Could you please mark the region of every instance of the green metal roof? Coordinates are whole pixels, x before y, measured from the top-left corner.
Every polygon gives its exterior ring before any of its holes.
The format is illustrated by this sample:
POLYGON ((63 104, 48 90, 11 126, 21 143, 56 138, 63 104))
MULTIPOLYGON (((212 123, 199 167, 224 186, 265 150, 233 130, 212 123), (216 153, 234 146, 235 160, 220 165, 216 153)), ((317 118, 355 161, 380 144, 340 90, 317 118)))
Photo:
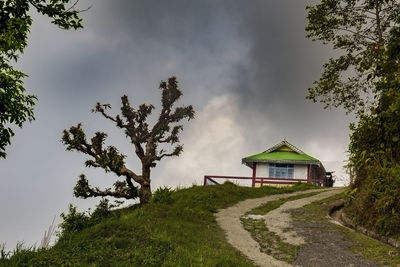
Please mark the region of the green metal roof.
POLYGON ((292 160, 297 161, 295 160, 306 161, 318 161, 318 160, 306 154, 299 154, 295 152, 277 151, 273 151, 275 152, 264 153, 264 152, 249 156, 243 159, 245 159, 250 161, 253 160, 292 160))
POLYGON ((242 162, 250 166, 249 163, 256 162, 281 163, 300 164, 312 164, 319 165, 321 164, 319 160, 305 153, 285 140, 280 143, 265 151, 260 153, 248 156, 242 159, 242 162))

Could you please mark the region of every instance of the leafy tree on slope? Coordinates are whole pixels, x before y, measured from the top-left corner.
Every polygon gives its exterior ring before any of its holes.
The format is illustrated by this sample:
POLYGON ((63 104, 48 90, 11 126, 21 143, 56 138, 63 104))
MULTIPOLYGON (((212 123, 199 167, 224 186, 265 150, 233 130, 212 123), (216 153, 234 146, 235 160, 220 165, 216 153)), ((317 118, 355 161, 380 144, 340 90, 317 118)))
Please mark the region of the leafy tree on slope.
POLYGON ((178 124, 182 119, 194 119, 194 111, 192 105, 173 108, 176 101, 183 95, 174 76, 160 83, 160 88, 162 93, 161 102, 161 111, 157 121, 152 127, 146 122, 153 109, 154 105, 143 104, 136 108, 132 107, 126 95, 121 97, 121 115, 111 116, 106 111, 112 107, 108 104, 102 104, 98 103, 92 111, 100 114, 105 118, 113 122, 116 126, 124 131, 126 136, 130 141, 137 156, 141 162, 141 172, 136 172, 128 168, 125 163, 126 156, 121 153, 113 146, 103 147, 107 134, 103 132, 98 132, 88 141, 81 124, 72 127, 68 130, 64 130, 62 141, 67 146, 67 150, 75 150, 83 153, 91 157, 86 162, 87 167, 103 168, 107 172, 112 172, 124 180, 117 180, 114 184, 114 188, 102 189, 90 186, 84 174, 80 175, 74 190, 74 196, 83 198, 111 196, 117 198, 133 199, 139 197, 141 203, 148 203, 151 198, 151 168, 155 167, 157 162, 165 157, 178 156, 183 151, 183 147, 179 142, 179 134, 184 126, 178 124), (175 145, 171 151, 166 151, 165 144, 175 145), (139 184, 139 190, 134 183, 139 184))

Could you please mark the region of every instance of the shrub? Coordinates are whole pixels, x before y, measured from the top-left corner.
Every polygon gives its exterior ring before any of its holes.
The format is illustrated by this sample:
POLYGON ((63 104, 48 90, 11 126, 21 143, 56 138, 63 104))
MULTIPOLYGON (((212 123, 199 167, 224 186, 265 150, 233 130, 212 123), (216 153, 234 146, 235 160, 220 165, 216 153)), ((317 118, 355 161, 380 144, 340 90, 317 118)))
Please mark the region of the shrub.
POLYGON ((400 184, 400 164, 398 164, 389 168, 374 166, 370 166, 366 168, 366 174, 363 178, 362 182, 362 186, 359 186, 348 194, 346 211, 352 215, 353 219, 358 223, 374 230, 381 234, 388 236, 400 236, 400 196, 399 192, 400 184))
POLYGON ((174 192, 174 190, 169 187, 164 186, 159 188, 153 193, 152 200, 154 203, 158 203, 169 204, 173 203, 173 199, 172 196, 174 192))
POLYGON ((111 215, 111 209, 112 205, 109 204, 109 200, 105 199, 102 199, 91 214, 87 212, 78 212, 77 207, 70 204, 68 213, 61 213, 61 217, 63 220, 59 226, 61 229, 61 236, 68 233, 78 232, 86 228, 98 224, 102 220, 107 217, 111 215))
POLYGON ((70 204, 69 207, 68 213, 61 213, 60 217, 64 220, 60 223, 59 227, 61 228, 61 235, 68 233, 71 233, 80 231, 85 228, 88 227, 89 221, 89 216, 83 212, 79 212, 77 211, 77 207, 70 204))
POLYGON ((91 225, 99 223, 101 220, 111 215, 111 206, 108 199, 102 199, 96 207, 92 214, 90 216, 89 224, 91 225))

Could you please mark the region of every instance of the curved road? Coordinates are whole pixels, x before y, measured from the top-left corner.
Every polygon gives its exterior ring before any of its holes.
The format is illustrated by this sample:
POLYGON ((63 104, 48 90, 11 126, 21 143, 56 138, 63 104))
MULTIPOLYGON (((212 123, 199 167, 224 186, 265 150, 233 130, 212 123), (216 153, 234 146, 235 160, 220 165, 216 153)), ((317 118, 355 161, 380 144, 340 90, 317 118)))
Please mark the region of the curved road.
POLYGON ((278 208, 270 212, 263 216, 268 228, 279 235, 288 243, 296 245, 303 244, 304 239, 295 232, 285 230, 291 223, 291 219, 290 215, 287 211, 291 209, 299 208, 314 201, 326 198, 339 193, 343 191, 343 188, 332 188, 322 191, 320 189, 303 191, 287 194, 271 195, 255 199, 250 199, 240 202, 233 206, 219 211, 216 216, 218 224, 226 233, 227 240, 231 245, 239 250, 257 265, 266 267, 277 266, 293 266, 285 262, 274 259, 273 257, 261 252, 258 243, 252 239, 250 233, 243 228, 240 219, 240 217, 250 210, 268 202, 287 197, 312 192, 321 191, 321 193, 310 197, 287 202, 278 208))

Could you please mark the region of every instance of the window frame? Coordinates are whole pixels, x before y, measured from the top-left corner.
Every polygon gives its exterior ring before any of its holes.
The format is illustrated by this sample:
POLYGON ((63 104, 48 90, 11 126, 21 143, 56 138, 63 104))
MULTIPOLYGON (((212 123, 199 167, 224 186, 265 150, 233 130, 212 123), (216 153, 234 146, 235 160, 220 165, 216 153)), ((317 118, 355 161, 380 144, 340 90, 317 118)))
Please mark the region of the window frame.
POLYGON ((268 167, 269 173, 268 173, 270 178, 275 178, 290 179, 294 179, 294 164, 270 163, 268 167))

